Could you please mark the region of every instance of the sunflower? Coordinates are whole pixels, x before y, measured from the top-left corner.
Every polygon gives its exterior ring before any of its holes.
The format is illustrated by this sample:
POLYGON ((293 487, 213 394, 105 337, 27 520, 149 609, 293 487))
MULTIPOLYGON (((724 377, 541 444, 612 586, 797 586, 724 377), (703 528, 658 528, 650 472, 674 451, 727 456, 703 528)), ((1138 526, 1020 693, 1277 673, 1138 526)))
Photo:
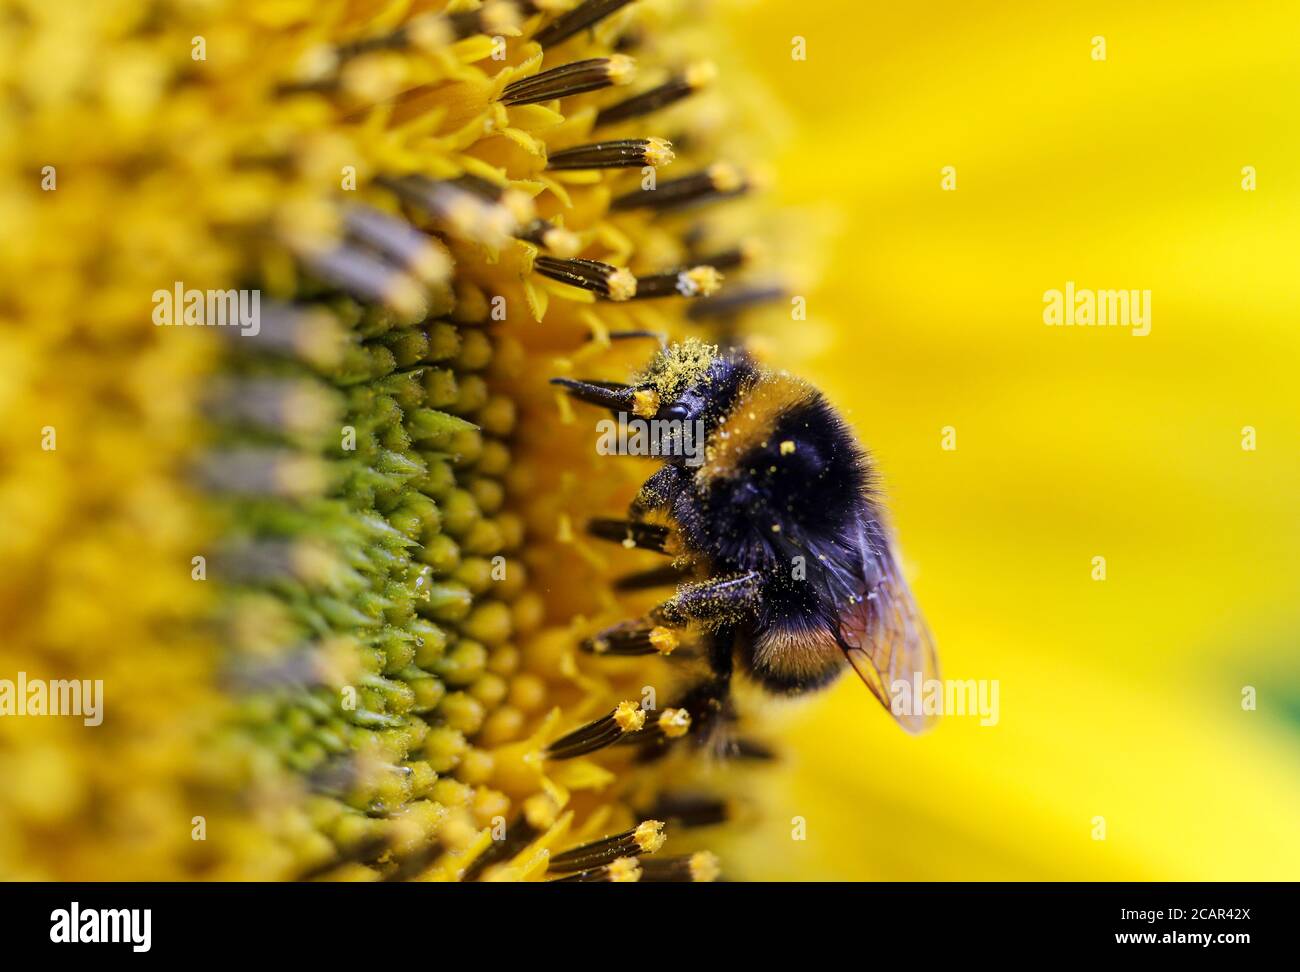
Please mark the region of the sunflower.
POLYGON ((690 718, 670 705, 672 636, 656 633, 650 658, 592 659, 583 639, 638 607, 610 581, 644 556, 586 534, 593 512, 625 509, 644 468, 596 455, 593 432, 548 382, 557 375, 628 376, 662 340, 730 338, 743 314, 783 296, 755 269, 764 217, 752 204, 762 146, 707 11, 676 0, 396 0, 176 2, 16 3, 0 21, 0 216, 3 277, 0 400, 6 408, 0 488, 12 526, 0 538, 0 670, 35 680, 102 679, 103 724, 48 717, 0 721, 0 828, 0 874, 10 878, 456 879, 713 880, 722 865, 692 833, 735 817, 747 766, 768 752, 753 738, 735 769, 722 770, 684 746, 648 763, 618 742, 688 735, 690 718))

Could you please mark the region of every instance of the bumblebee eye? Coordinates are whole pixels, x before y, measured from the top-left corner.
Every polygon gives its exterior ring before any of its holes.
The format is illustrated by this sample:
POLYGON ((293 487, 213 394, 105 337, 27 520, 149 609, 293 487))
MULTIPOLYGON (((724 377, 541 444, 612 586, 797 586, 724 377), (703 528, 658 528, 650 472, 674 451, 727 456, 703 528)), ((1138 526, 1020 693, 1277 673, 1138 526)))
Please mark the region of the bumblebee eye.
POLYGON ((685 405, 677 403, 665 409, 661 416, 665 419, 672 421, 683 421, 687 419, 689 415, 689 411, 685 405))

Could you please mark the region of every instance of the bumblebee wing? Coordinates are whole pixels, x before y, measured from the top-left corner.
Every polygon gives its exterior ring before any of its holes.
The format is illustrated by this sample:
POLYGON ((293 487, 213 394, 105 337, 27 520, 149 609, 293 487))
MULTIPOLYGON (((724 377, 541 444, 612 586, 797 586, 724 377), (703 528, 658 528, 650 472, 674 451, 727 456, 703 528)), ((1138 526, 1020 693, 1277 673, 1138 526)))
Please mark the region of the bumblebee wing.
MULTIPOLYGON (((835 597, 839 613, 839 642, 850 664, 881 703, 908 732, 919 733, 932 726, 935 718, 920 713, 920 700, 913 697, 910 687, 939 676, 935 644, 894 556, 891 540, 880 522, 872 520, 859 524, 858 548, 861 552, 861 576, 852 595, 835 597), (911 713, 895 711, 890 688, 899 680, 908 682, 911 713)), ((842 592, 846 585, 842 582, 836 585, 842 592)))

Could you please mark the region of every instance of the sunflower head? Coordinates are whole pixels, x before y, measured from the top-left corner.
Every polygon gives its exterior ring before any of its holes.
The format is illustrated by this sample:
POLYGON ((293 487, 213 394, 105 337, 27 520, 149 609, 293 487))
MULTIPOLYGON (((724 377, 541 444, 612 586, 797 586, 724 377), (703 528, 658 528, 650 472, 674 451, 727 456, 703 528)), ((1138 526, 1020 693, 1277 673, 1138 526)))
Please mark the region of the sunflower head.
POLYGON ((638 487, 635 465, 598 456, 570 404, 546 380, 585 367, 625 379, 644 361, 647 337, 671 339, 640 378, 630 410, 644 417, 707 377, 718 339, 749 305, 719 303, 755 263, 754 218, 724 209, 756 185, 731 159, 751 155, 744 122, 717 124, 728 103, 707 12, 674 0, 437 0, 388 8, 259 0, 250 4, 47 6, 33 2, 0 25, 0 127, 27 131, 0 159, 10 175, 0 206, 27 244, 0 247, 5 280, 43 279, 41 288, 6 286, 0 311, 21 325, 5 340, 5 401, 26 419, 0 483, 18 520, 0 571, 0 608, 13 635, 0 659, 35 678, 103 677, 106 709, 102 728, 0 723, 0 760, 18 785, 0 796, 0 862, 6 875, 64 877, 713 879, 719 864, 694 844, 691 825, 718 823, 722 797, 701 809, 670 785, 698 763, 690 712, 671 702, 669 660, 685 637, 659 624, 639 634, 647 657, 595 657, 587 636, 638 606, 615 578, 638 555, 601 541, 588 519, 625 509, 638 487))

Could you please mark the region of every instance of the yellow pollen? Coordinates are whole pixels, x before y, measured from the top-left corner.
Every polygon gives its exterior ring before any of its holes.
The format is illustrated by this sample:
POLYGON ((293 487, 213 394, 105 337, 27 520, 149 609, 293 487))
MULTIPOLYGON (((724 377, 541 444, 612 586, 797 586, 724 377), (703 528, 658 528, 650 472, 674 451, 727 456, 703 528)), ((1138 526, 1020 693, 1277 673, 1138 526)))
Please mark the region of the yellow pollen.
POLYGON ((660 728, 667 738, 679 738, 688 732, 691 724, 691 717, 685 709, 676 709, 668 708, 663 711, 658 722, 660 728))
POLYGON ((450 278, 453 268, 453 262, 449 252, 444 245, 432 241, 427 245, 422 247, 412 261, 410 269, 423 280, 429 283, 442 282, 450 278))
POLYGON ((748 263, 752 263, 760 259, 765 253, 765 248, 762 241, 756 238, 748 238, 741 243, 740 248, 744 262, 748 263))
POLYGON ((712 266, 700 265, 679 274, 678 290, 685 296, 710 296, 718 290, 723 280, 723 275, 712 266))
POLYGON ((479 221, 482 207, 468 196, 457 200, 448 207, 446 217, 448 222, 462 235, 472 235, 479 221))
POLYGON ((623 857, 615 860, 608 865, 609 878, 611 882, 630 883, 639 881, 642 874, 638 859, 633 857, 623 857))
POLYGON ((321 489, 324 481, 325 471, 323 464, 307 456, 297 456, 277 462, 273 475, 277 490, 281 495, 292 496, 309 496, 321 489))
POLYGON ((573 543, 574 537, 572 522, 570 518, 567 514, 560 514, 557 520, 557 525, 556 538, 559 543, 573 543))
POLYGON ((634 400, 633 413, 639 417, 648 418, 652 417, 658 412, 660 405, 659 393, 654 389, 641 389, 634 392, 634 400))
POLYGON ((664 139, 655 137, 650 137, 644 152, 645 161, 655 168, 669 164, 674 160, 675 156, 671 148, 671 143, 664 139))
POLYGON ((691 88, 696 89, 706 86, 715 80, 718 73, 716 65, 709 61, 702 61, 691 65, 686 68, 684 76, 687 83, 691 88))
POLYGON ((636 74, 636 63, 634 59, 626 55, 616 54, 610 57, 606 70, 611 81, 616 85, 626 85, 634 79, 636 74))
POLYGON ((485 245, 498 247, 503 246, 518 229, 519 224, 513 211, 502 204, 490 203, 483 211, 482 218, 476 225, 473 237, 485 245))
POLYGON ((508 189, 502 194, 500 202, 511 214, 519 227, 526 224, 536 217, 536 208, 533 200, 527 193, 517 189, 508 189))
POLYGON ((667 628, 660 626, 656 626, 650 631, 649 640, 652 646, 663 655, 671 654, 678 645, 678 640, 675 634, 667 628))
POLYGON ((607 280, 608 291, 610 299, 616 301, 627 301, 636 295, 637 283, 635 276, 629 271, 625 269, 619 269, 611 273, 607 280))
POLYGON ((705 883, 715 881, 720 875, 720 866, 718 858, 710 852, 702 851, 692 855, 689 864, 690 873, 693 881, 705 883))
POLYGON ((395 274, 385 291, 384 300, 397 311, 413 317, 420 315, 425 309, 425 300, 423 288, 413 279, 403 274, 395 274))
POLYGON ((718 346, 707 345, 696 338, 689 338, 685 341, 672 345, 661 353, 642 377, 645 382, 653 384, 663 398, 673 398, 685 388, 706 378, 711 363, 718 354, 718 346))
POLYGON ((340 81, 345 91, 358 98, 373 101, 389 98, 396 94, 404 81, 404 71, 400 58, 394 55, 376 52, 347 62, 341 72, 340 81))
POLYGON ((709 167, 708 172, 716 190, 720 192, 730 192, 740 189, 744 183, 744 177, 740 170, 733 165, 726 163, 717 163, 709 167))
POLYGON ((489 33, 494 33, 513 36, 518 35, 520 23, 520 16, 515 4, 508 2, 496 2, 487 4, 483 7, 483 22, 489 33))
POLYGON ((448 22, 445 18, 436 14, 425 14, 414 18, 406 24, 405 33, 411 44, 422 51, 431 52, 449 46, 454 42, 455 38, 448 22))
POLYGON ((796 450, 796 446, 793 440, 786 440, 781 442, 779 447, 781 455, 786 455, 793 454, 796 450))
POLYGON ((645 713, 636 702, 629 701, 622 701, 616 708, 614 712, 614 720, 622 732, 629 732, 641 729, 645 721, 645 713))
POLYGON ((558 813, 558 808, 553 798, 546 794, 540 793, 526 799, 523 804, 524 819, 536 830, 542 831, 548 829, 555 823, 558 813))
POLYGON ((581 242, 577 235, 566 229, 555 227, 545 231, 543 238, 546 247, 551 254, 561 259, 571 259, 581 250, 581 242))
POLYGON ((337 71, 340 60, 336 49, 327 45, 320 45, 305 52, 298 61, 293 74, 295 78, 303 82, 323 80, 337 71))
POLYGON ((646 820, 636 828, 633 838, 642 853, 651 854, 660 849, 666 841, 666 837, 663 833, 664 822, 655 820, 646 820))

